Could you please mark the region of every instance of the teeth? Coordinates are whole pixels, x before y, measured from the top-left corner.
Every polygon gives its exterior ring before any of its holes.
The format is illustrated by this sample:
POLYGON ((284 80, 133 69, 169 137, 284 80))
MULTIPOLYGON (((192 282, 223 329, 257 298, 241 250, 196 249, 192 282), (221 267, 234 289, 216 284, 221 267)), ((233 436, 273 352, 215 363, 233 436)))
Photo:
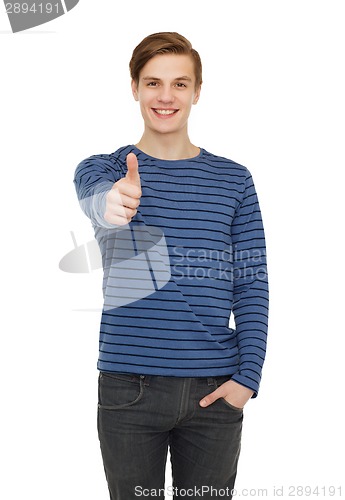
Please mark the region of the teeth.
POLYGON ((159 113, 157 114, 165 115, 169 115, 175 113, 175 110, 160 110, 156 109, 155 112, 159 113))

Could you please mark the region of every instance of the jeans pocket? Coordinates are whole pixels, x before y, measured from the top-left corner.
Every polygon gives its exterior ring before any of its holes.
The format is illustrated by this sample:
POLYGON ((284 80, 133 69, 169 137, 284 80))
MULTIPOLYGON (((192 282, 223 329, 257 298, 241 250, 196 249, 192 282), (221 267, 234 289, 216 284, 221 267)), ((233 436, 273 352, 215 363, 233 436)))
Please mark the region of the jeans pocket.
POLYGON ((242 412, 243 410, 243 408, 237 407, 228 402, 223 396, 222 398, 220 398, 221 401, 231 409, 238 412, 242 412))
POLYGON ((111 373, 101 372, 100 371, 98 381, 98 409, 113 410, 126 408, 135 404, 142 398, 144 390, 144 380, 142 376, 134 374, 111 373))
MULTIPOLYGON (((230 375, 228 376, 224 376, 214 377, 214 383, 216 388, 217 388, 225 382, 229 380, 230 380, 231 376, 230 375)), ((223 397, 219 398, 219 400, 223 403, 230 409, 237 412, 243 412, 243 408, 238 407, 233 405, 229 402, 223 397)))

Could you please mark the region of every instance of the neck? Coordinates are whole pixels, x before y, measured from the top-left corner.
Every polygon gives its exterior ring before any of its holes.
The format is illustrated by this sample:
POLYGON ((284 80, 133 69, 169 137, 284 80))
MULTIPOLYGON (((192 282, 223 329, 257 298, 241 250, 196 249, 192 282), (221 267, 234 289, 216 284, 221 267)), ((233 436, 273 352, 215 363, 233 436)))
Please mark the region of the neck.
POLYGON ((163 134, 145 130, 143 135, 140 140, 135 146, 145 153, 156 158, 170 160, 176 160, 180 159, 191 158, 198 155, 200 151, 199 147, 194 146, 189 139, 187 132, 183 136, 177 137, 176 133, 170 134, 163 134))

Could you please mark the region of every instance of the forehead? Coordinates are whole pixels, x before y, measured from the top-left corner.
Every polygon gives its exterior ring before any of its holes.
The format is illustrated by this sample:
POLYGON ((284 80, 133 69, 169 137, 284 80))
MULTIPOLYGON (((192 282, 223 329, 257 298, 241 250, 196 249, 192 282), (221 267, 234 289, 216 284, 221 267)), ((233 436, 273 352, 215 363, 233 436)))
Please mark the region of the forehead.
POLYGON ((192 79, 194 79, 194 64, 191 56, 184 54, 159 54, 150 59, 141 70, 140 74, 140 78, 144 78, 148 76, 163 79, 172 80, 184 76, 188 76, 192 79))

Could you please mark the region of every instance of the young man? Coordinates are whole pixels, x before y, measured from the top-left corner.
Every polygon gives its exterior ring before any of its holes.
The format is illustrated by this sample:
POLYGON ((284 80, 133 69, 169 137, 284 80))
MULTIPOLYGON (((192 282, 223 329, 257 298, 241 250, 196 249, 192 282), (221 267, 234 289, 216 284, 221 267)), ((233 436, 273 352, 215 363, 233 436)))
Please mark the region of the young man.
POLYGON ((133 97, 139 103, 144 122, 144 132, 138 144, 125 146, 110 154, 97 154, 86 159, 77 166, 74 182, 82 208, 92 222, 103 258, 104 276, 104 304, 100 328, 98 429, 103 461, 111 499, 129 500, 143 496, 147 498, 163 498, 167 450, 170 449, 174 498, 232 498, 240 447, 244 405, 257 395, 265 356, 268 312, 268 291, 264 231, 257 197, 251 175, 246 168, 228 159, 214 155, 190 142, 187 127, 191 107, 198 102, 202 82, 201 59, 187 39, 177 33, 165 32, 149 35, 134 50, 130 64, 133 97), (236 329, 228 327, 231 310, 234 314, 236 329))

